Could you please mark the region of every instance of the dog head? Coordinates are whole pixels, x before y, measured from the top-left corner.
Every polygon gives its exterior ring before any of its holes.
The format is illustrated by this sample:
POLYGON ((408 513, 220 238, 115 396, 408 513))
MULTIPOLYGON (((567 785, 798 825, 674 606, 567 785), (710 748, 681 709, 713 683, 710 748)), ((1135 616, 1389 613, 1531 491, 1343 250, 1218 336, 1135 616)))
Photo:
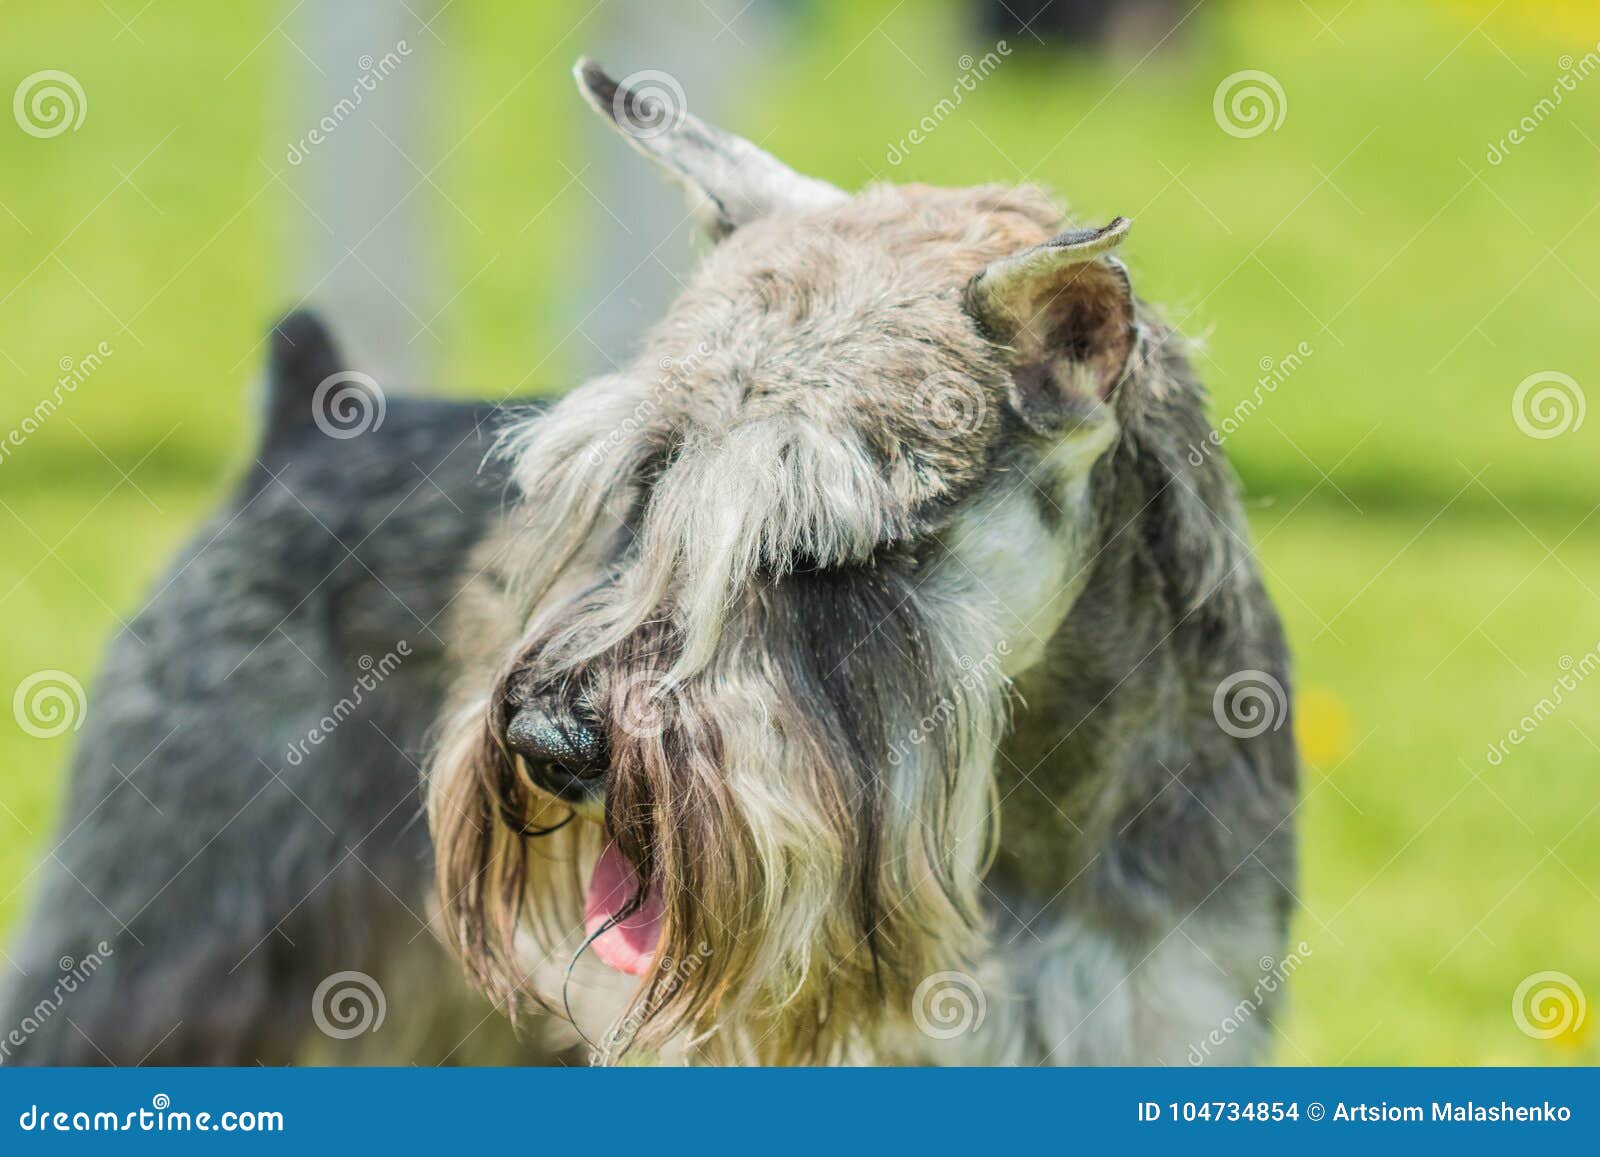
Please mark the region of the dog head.
POLYGON ((993 763, 1007 727, 1009 681, 1037 661, 1081 589, 1098 534, 1092 469, 1119 436, 1118 397, 1141 359, 1141 316, 1115 251, 1129 223, 1065 231, 1054 207, 1034 189, 878 186, 851 197, 690 116, 662 93, 615 83, 586 61, 576 72, 587 100, 679 183, 717 244, 629 366, 580 387, 507 440, 522 501, 493 549, 488 582, 459 624, 464 684, 431 778, 441 894, 448 934, 483 984, 507 1000, 526 995, 527 955, 589 951, 639 979, 625 1037, 645 1043, 680 1033, 747 1059, 821 1059, 903 1009, 921 978, 964 963, 982 946, 981 879, 994 839, 993 763))

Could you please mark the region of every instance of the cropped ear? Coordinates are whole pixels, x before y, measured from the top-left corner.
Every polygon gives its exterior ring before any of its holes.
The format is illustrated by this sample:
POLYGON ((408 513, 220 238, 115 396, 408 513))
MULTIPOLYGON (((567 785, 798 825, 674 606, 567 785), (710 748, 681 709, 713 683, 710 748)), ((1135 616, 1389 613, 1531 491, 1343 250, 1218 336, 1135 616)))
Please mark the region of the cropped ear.
POLYGON ((696 218, 712 237, 720 238, 751 221, 770 215, 808 211, 843 202, 847 195, 828 183, 801 175, 746 140, 706 124, 687 112, 683 89, 665 72, 641 72, 615 82, 595 61, 580 58, 573 72, 581 94, 595 111, 610 121, 634 149, 654 162, 682 185, 696 218))
POLYGON ((264 443, 270 443, 291 435, 312 424, 319 405, 316 395, 321 384, 349 367, 328 328, 314 312, 308 309, 298 309, 286 315, 273 326, 268 336, 269 351, 266 383, 264 443))
POLYGON ((1125 266, 1110 255, 1127 235, 1131 221, 1120 216, 1103 228, 1069 231, 1024 252, 993 262, 969 283, 966 296, 967 309, 992 339, 1010 348, 1012 363, 1011 404, 1036 432, 1055 433, 1093 401, 1106 399, 1124 375, 1136 339, 1134 298, 1125 266))

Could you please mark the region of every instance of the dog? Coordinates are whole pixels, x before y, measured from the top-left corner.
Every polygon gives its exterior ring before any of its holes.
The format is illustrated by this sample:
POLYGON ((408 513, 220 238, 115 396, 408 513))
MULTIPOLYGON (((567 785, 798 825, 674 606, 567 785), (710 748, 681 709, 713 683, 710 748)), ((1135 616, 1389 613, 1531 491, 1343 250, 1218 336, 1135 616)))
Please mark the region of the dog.
POLYGON ((637 147, 676 176, 719 247, 632 366, 577 391, 550 414, 393 397, 351 372, 321 324, 297 313, 274 328, 265 429, 252 468, 115 642, 94 686, 62 818, 0 995, 0 1063, 580 1062, 633 1058, 948 1063, 1166 1063, 1262 1059, 1277 999, 1250 1003, 1293 909, 1295 774, 1286 650, 1180 339, 1135 299, 1115 254, 1128 225, 1061 233, 1055 209, 1034 190, 874 189, 852 198, 586 64, 579 86, 637 147), (428 929, 438 930, 491 999, 471 996, 428 929), (429 827, 419 824, 419 765, 432 758, 429 827))
POLYGON ((244 479, 186 547, 111 647, 91 690, 59 827, 30 880, 34 901, 0 968, 0 1064, 512 1063, 560 1059, 472 994, 427 924, 432 864, 418 772, 447 683, 443 615, 460 588, 461 566, 505 501, 505 473, 484 455, 507 415, 499 407, 390 396, 350 366, 315 316, 300 311, 273 327, 262 436, 244 479))
POLYGON ((628 1058, 756 1063, 1181 1064, 1207 1039, 1205 1059, 1232 1064, 1266 1057, 1276 996, 1244 1020, 1294 911, 1296 767, 1286 641, 1250 546, 1235 482, 1214 447, 1184 340, 1136 297, 1121 252, 1131 223, 1072 228, 1036 188, 876 186, 850 196, 697 119, 650 83, 619 83, 586 60, 575 71, 587 102, 682 187, 715 246, 633 360, 501 435, 518 498, 480 546, 448 631, 456 677, 428 780, 440 924, 476 984, 525 1023, 568 1019, 604 1061, 628 1058))

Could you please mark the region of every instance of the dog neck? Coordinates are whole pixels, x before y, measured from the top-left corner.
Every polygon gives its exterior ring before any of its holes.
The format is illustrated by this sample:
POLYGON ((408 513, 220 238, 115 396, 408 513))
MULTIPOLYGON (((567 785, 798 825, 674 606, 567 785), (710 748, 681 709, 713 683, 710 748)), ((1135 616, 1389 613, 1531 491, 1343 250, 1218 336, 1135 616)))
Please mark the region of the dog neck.
POLYGON ((1260 667, 1288 686, 1287 652, 1279 622, 1261 585, 1232 481, 1218 464, 1191 469, 1126 439, 1096 467, 1095 490, 1113 497, 1103 505, 1096 558, 1087 581, 1039 660, 1017 678, 1012 729, 996 763, 1001 822, 998 854, 986 882, 1014 917, 1027 923, 1063 911, 1125 932, 1144 919, 1152 928, 1170 920, 1174 904, 1199 903, 1251 850, 1237 848, 1230 832, 1258 830, 1259 814, 1278 814, 1294 789, 1292 740, 1287 725, 1261 743, 1243 744, 1217 726, 1212 695, 1229 673, 1260 667))

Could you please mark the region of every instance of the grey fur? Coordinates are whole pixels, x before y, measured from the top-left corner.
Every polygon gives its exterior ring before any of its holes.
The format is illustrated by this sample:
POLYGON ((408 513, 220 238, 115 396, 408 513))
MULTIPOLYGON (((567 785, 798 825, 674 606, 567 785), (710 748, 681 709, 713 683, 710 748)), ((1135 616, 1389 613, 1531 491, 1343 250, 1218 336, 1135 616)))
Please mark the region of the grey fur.
POLYGON ((244 479, 186 547, 127 629, 114 640, 88 696, 89 711, 72 764, 59 830, 33 878, 33 909, 11 944, 0 1006, 0 1060, 28 1064, 278 1064, 304 1059, 410 1062, 523 1059, 532 1055, 480 999, 470 997, 424 924, 431 863, 418 770, 444 678, 440 618, 459 586, 466 557, 503 499, 504 477, 478 468, 501 416, 482 406, 389 397, 381 425, 345 441, 324 435, 312 421, 314 388, 345 365, 315 319, 297 313, 275 327, 263 443, 244 479), (323 978, 346 969, 368 973, 385 991, 389 1014, 379 1032, 339 1041, 314 1028, 312 995, 323 978), (98 969, 52 1009, 63 960, 102 959, 98 969), (401 660, 349 716, 338 707, 387 657, 401 660), (319 744, 305 742, 312 728, 337 711, 338 726, 319 744))
MULTIPOLYGON (((1112 257, 1130 223, 1072 230, 1036 189, 902 187, 723 219, 726 234, 631 363, 506 436, 525 503, 492 540, 499 560, 452 631, 463 673, 430 784, 446 926, 476 977, 501 999, 549 1002, 540 972, 584 962, 571 889, 608 839, 658 891, 667 914, 659 958, 706 962, 689 980, 655 967, 607 1013, 649 1046, 719 1059, 1178 1063, 1245 999, 1283 948, 1294 885, 1292 816, 1296 790, 1287 647, 1258 574, 1233 480, 1219 459, 1187 453, 1208 438, 1204 396, 1179 337, 1133 295, 1128 270, 1112 257), (608 734, 612 764, 604 796, 575 807, 579 822, 549 831, 564 809, 512 741, 521 711, 547 718, 561 706, 608 734), (995 1009, 987 1023, 950 1041, 918 1019, 929 980, 969 972, 995 1009), (1240 674, 1263 679, 1281 699, 1262 728, 1229 726, 1223 696, 1240 674), (940 421, 940 389, 965 402, 962 422, 940 421)), ((1209 1060, 1263 1057, 1270 1007, 1206 1056, 1209 1060)), ((579 71, 585 92, 619 93, 589 65, 579 71)))

